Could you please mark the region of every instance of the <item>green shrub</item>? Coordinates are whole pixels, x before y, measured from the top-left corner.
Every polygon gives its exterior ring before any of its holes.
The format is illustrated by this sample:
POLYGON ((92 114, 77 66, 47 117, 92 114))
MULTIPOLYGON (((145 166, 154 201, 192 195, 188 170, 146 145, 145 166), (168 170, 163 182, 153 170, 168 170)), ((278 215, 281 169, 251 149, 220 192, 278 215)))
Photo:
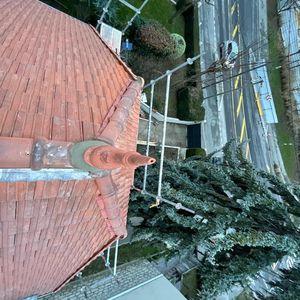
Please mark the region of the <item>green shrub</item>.
POLYGON ((175 40, 171 36, 167 29, 158 22, 151 20, 141 24, 141 26, 136 30, 136 34, 135 41, 137 46, 147 52, 147 51, 151 52, 156 55, 168 56, 176 53, 176 44, 175 40))
POLYGON ((186 158, 193 156, 198 156, 205 157, 206 155, 206 151, 202 148, 196 148, 192 149, 187 149, 186 154, 186 158))
POLYGON ((176 45, 175 50, 175 51, 172 55, 173 58, 176 59, 180 57, 185 53, 186 45, 184 38, 180 35, 176 33, 172 33, 171 36, 173 40, 174 40, 176 45))
POLYGON ((177 117, 182 120, 193 121, 201 121, 204 119, 205 111, 201 104, 202 104, 202 97, 200 92, 198 88, 191 86, 187 86, 177 91, 177 117))

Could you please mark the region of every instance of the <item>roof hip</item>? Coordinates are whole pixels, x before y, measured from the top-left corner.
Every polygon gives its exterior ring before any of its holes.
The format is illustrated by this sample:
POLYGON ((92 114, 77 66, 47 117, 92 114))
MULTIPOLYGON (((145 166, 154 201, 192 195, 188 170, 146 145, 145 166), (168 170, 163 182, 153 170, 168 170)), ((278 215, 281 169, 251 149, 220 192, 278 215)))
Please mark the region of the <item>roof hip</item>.
POLYGON ((95 181, 96 185, 98 189, 99 193, 97 197, 97 202, 100 208, 102 216, 106 219, 110 226, 111 232, 119 238, 126 238, 127 234, 126 224, 122 221, 121 214, 121 210, 117 198, 116 187, 110 174, 109 176, 98 178, 95 181))
POLYGON ((138 95, 140 95, 144 84, 143 78, 139 77, 134 81, 132 81, 118 103, 114 112, 110 117, 105 128, 102 128, 102 132, 98 132, 98 139, 104 140, 113 145, 114 145, 122 131, 124 130, 126 122, 127 121, 132 109, 138 95))

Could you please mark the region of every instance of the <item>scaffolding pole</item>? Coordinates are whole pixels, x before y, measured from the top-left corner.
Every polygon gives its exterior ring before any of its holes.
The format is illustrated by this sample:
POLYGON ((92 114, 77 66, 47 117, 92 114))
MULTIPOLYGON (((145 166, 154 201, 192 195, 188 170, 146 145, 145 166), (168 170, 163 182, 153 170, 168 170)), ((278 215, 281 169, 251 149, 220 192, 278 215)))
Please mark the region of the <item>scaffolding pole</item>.
MULTIPOLYGON (((148 2, 150 0, 144 0, 143 4, 138 8, 137 8, 129 3, 125 0, 117 0, 121 3, 130 9, 135 12, 134 16, 128 21, 126 27, 122 30, 122 34, 124 35, 126 31, 132 24, 134 20, 141 12, 144 7, 148 2)), ((108 11, 108 9, 112 1, 113 0, 109 0, 103 9, 103 10, 102 14, 100 18, 97 22, 96 30, 99 30, 99 28, 105 16, 105 15, 108 11)))
MULTIPOLYGON (((132 10, 136 11, 135 12, 134 16, 129 20, 131 21, 128 21, 126 27, 122 30, 122 34, 124 35, 126 31, 132 24, 132 23, 136 17, 140 14, 145 5, 147 4, 149 0, 145 0, 139 9, 134 10, 133 8, 132 10)), ((123 2, 127 2, 123 0, 118 0, 123 3, 123 2)))
MULTIPOLYGON (((194 215, 193 218, 197 220, 200 223, 204 223, 204 224, 208 223, 208 220, 198 213, 192 209, 189 208, 183 205, 179 202, 175 202, 162 197, 160 197, 160 202, 163 202, 174 207, 175 209, 179 210, 183 210, 190 213, 194 215)), ((134 186, 132 186, 132 189, 135 190, 152 198, 157 199, 157 195, 151 193, 147 191, 144 191, 134 186)))
POLYGON ((171 70, 166 71, 165 73, 154 80, 152 80, 143 88, 151 87, 151 95, 149 116, 148 125, 148 129, 146 155, 149 155, 150 140, 153 103, 154 92, 155 84, 159 81, 165 78, 167 79, 166 86, 165 101, 164 112, 163 129, 161 147, 161 151, 159 171, 159 176, 158 183, 157 194, 150 193, 146 190, 147 176, 147 166, 145 166, 145 171, 143 181, 143 187, 144 188, 140 189, 134 186, 131 188, 156 200, 156 204, 153 204, 149 207, 157 207, 161 201, 174 207, 178 210, 183 210, 188 212, 194 215, 193 217, 202 223, 206 223, 209 221, 192 209, 186 207, 179 202, 176 202, 163 198, 161 194, 162 184, 162 177, 163 173, 164 161, 165 148, 167 123, 170 88, 171 77, 173 73, 188 65, 192 65, 194 62, 200 58, 200 53, 192 58, 189 58, 183 63, 171 70))
POLYGON ((117 0, 126 6, 130 9, 136 12, 140 11, 138 10, 140 9, 138 9, 134 6, 129 3, 125 0, 117 0))
POLYGON ((107 256, 105 266, 108 267, 110 266, 110 246, 107 250, 107 256))
MULTIPOLYGON (((176 202, 166 199, 162 197, 160 197, 160 201, 168 204, 174 207, 178 210, 180 210, 178 209, 184 210, 192 214, 194 214, 202 218, 204 218, 199 215, 197 215, 195 211, 189 208, 184 206, 179 202, 176 203, 176 202)), ((145 191, 138 188, 134 186, 131 188, 133 189, 152 198, 157 199, 157 195, 155 195, 145 190, 145 191)))
MULTIPOLYGON (((150 143, 151 133, 151 127, 153 107, 154 93, 154 89, 155 85, 153 82, 151 85, 151 93, 150 104, 149 115, 148 126, 147 139, 146 152, 146 156, 149 156, 150 143)), ((143 190, 146 190, 146 183, 147 177, 148 165, 145 165, 144 175, 143 186, 143 190)))
POLYGON ((109 0, 103 9, 103 10, 102 14, 100 18, 97 22, 96 30, 98 31, 103 20, 105 15, 108 11, 108 9, 112 1, 113 0, 109 0))
POLYGON ((117 269, 117 265, 118 253, 119 240, 117 240, 116 243, 115 248, 115 252, 114 263, 113 276, 116 276, 117 269))
POLYGON ((159 81, 163 79, 169 75, 174 73, 180 69, 188 65, 192 65, 195 61, 201 57, 199 53, 198 55, 192 58, 189 58, 183 63, 171 70, 166 71, 166 73, 151 81, 150 83, 146 84, 144 88, 146 88, 153 84, 154 84, 159 81))
POLYGON ((169 98, 170 86, 170 82, 172 74, 170 71, 166 71, 167 77, 166 89, 165 100, 164 116, 163 127, 163 134, 161 148, 161 152, 160 163, 159 174, 158 189, 157 194, 159 199, 161 196, 162 178, 163 166, 164 154, 165 150, 166 130, 167 120, 168 110, 169 98))

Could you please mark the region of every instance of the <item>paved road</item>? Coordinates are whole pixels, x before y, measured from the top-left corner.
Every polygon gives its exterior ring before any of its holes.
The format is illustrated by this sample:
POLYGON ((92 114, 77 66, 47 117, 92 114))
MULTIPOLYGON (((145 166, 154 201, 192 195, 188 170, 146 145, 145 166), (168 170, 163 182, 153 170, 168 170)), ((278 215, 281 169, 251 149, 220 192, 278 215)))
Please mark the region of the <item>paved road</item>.
MULTIPOLYGON (((200 19, 202 23, 200 27, 200 37, 203 44, 200 44, 201 50, 206 52, 202 58, 208 66, 213 62, 219 51, 218 46, 223 40, 235 40, 239 44, 240 52, 246 51, 240 58, 233 70, 227 71, 220 74, 215 74, 205 75, 203 86, 208 77, 214 77, 215 82, 222 81, 220 90, 224 91, 224 96, 212 97, 217 93, 213 86, 204 89, 204 97, 208 97, 206 101, 206 107, 209 110, 208 121, 211 116, 219 118, 217 124, 226 129, 226 138, 222 142, 234 138, 243 143, 246 157, 252 160, 258 168, 269 170, 272 164, 269 146, 260 122, 261 118, 257 108, 256 101, 250 76, 247 71, 249 68, 249 60, 248 49, 251 47, 254 51, 257 58, 266 57, 267 49, 267 42, 266 37, 267 23, 266 0, 260 0, 250 1, 248 0, 216 0, 211 2, 214 6, 210 5, 203 1, 202 5, 199 5, 200 19), (214 107, 212 103, 216 102, 218 112, 213 112, 214 107), (236 76, 238 73, 243 75, 236 76)), ((222 130, 219 130, 219 134, 222 134, 222 130)))
POLYGON ((260 17, 266 19, 266 8, 263 1, 248 1, 242 0, 238 1, 232 0, 223 1, 220 0, 215 3, 219 14, 220 26, 220 41, 231 39, 237 41, 241 53, 243 53, 238 61, 234 69, 223 73, 224 78, 230 78, 238 74, 242 74, 224 82, 224 90, 228 91, 232 90, 232 92, 226 94, 226 101, 227 105, 224 106, 226 118, 226 123, 229 133, 230 138, 237 138, 237 140, 244 143, 245 153, 248 158, 253 160, 256 166, 263 169, 268 169, 270 164, 267 146, 260 123, 260 117, 258 112, 250 76, 247 71, 249 68, 249 60, 248 49, 252 47, 258 57, 265 55, 267 42, 264 35, 266 30, 265 23, 260 21, 260 17))
MULTIPOLYGON (((220 100, 219 97, 214 97, 217 93, 217 87, 215 84, 215 78, 210 74, 205 74, 201 77, 202 85, 211 85, 203 90, 204 101, 203 104, 206 112, 205 116, 206 120, 202 127, 202 141, 203 147, 209 153, 221 147, 227 140, 226 130, 222 132, 224 117, 221 116, 218 109, 220 100)), ((214 6, 208 5, 205 3, 198 2, 199 11, 200 39, 201 69, 202 71, 207 69, 216 59, 216 48, 218 37, 218 33, 216 30, 216 15, 214 6)))

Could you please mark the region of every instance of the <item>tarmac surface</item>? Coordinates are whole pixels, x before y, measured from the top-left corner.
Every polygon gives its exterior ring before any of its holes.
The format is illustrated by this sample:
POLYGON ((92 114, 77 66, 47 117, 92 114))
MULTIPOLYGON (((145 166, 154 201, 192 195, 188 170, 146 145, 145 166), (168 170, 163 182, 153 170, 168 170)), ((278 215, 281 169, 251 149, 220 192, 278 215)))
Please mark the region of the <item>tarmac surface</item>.
POLYGON ((257 61, 263 58, 267 59, 268 44, 267 35, 267 11, 266 0, 249 1, 245 0, 211 0, 209 5, 205 0, 198 3, 199 14, 201 66, 202 73, 215 61, 219 59, 219 44, 228 40, 235 40, 239 46, 239 56, 233 69, 201 75, 204 99, 204 105, 206 112, 206 121, 202 129, 202 144, 208 153, 220 148, 232 138, 243 144, 245 156, 254 163, 255 167, 274 173, 273 166, 275 162, 280 165, 284 174, 285 172, 277 142, 274 126, 267 126, 263 122, 257 103, 257 97, 252 80, 250 74, 249 48, 251 48, 257 61))

